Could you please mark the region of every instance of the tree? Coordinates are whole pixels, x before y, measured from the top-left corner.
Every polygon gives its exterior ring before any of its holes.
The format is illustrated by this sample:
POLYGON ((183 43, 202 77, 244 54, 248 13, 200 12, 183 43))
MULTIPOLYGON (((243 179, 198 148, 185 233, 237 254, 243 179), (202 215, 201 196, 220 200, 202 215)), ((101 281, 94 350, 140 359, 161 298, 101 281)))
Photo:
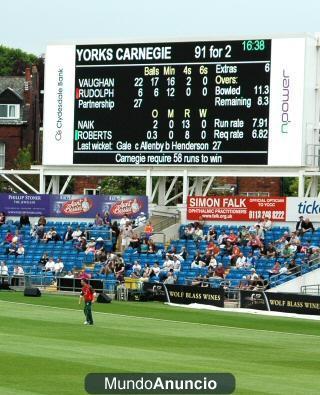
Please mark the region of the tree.
POLYGON ((35 55, 25 52, 20 49, 16 49, 7 47, 0 45, 0 76, 22 76, 24 72, 26 67, 37 63, 39 59, 35 55))
POLYGON ((121 177, 117 177, 111 176, 104 179, 101 184, 101 193, 109 195, 120 195, 124 194, 131 195, 145 195, 146 188, 145 181, 145 177, 127 177, 129 176, 121 177))

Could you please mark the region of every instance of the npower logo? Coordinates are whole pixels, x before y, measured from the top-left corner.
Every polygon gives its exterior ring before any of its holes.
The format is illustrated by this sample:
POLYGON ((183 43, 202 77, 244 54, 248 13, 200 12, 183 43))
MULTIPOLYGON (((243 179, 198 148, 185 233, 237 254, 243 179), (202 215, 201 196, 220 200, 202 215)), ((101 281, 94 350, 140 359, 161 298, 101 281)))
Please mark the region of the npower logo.
POLYGON ((283 69, 282 76, 282 92, 281 113, 281 133, 288 133, 289 131, 289 127, 290 119, 289 114, 290 106, 289 102, 290 98, 290 77, 288 73, 283 69))

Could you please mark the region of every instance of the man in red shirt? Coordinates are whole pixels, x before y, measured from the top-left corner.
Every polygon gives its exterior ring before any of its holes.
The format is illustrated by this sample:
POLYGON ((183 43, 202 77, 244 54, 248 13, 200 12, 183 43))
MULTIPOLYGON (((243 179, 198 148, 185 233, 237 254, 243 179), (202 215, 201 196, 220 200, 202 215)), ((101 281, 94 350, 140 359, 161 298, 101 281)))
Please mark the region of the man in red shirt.
POLYGON ((84 312, 86 319, 87 320, 83 323, 86 325, 93 325, 92 310, 92 303, 94 303, 95 299, 95 293, 91 286, 88 284, 88 280, 86 279, 82 279, 81 282, 82 288, 79 300, 79 305, 81 302, 83 298, 84 300, 84 304, 85 304, 84 308, 84 312))

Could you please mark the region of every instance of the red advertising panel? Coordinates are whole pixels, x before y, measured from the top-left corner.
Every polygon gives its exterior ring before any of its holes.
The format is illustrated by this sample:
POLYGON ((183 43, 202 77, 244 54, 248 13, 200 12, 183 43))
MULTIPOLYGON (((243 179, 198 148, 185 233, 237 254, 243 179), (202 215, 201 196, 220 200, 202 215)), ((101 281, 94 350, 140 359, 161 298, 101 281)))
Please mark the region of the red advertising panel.
POLYGON ((266 217, 270 217, 272 221, 285 221, 286 213, 286 197, 246 197, 224 196, 188 196, 187 209, 187 219, 197 221, 205 220, 224 221, 255 221, 266 217))

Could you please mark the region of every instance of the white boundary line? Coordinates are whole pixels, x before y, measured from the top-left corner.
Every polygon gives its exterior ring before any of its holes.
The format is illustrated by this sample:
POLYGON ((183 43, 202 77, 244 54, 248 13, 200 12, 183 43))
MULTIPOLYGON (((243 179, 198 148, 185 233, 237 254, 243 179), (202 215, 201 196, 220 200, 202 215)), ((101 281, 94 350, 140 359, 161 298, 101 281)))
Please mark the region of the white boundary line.
MULTIPOLYGON (((137 319, 159 321, 164 322, 184 324, 188 324, 201 326, 223 328, 250 331, 259 332, 272 333, 277 334, 292 335, 310 337, 316 338, 320 339, 320 335, 307 334, 299 333, 285 332, 269 330, 261 329, 246 328, 242 327, 237 327, 222 325, 203 323, 174 320, 165 319, 149 317, 137 316, 129 315, 114 313, 101 312, 95 311, 94 314, 108 315, 120 317, 125 318, 137 319)), ((82 309, 76 309, 60 307, 34 304, 21 302, 15 302, 3 300, 0 299, 0 302, 13 304, 20 305, 34 306, 55 309, 60 310, 64 310, 78 312, 82 313, 82 309)), ((187 307, 180 305, 175 305, 178 307, 187 307)), ((175 304, 169 304, 172 306, 175 304)))

